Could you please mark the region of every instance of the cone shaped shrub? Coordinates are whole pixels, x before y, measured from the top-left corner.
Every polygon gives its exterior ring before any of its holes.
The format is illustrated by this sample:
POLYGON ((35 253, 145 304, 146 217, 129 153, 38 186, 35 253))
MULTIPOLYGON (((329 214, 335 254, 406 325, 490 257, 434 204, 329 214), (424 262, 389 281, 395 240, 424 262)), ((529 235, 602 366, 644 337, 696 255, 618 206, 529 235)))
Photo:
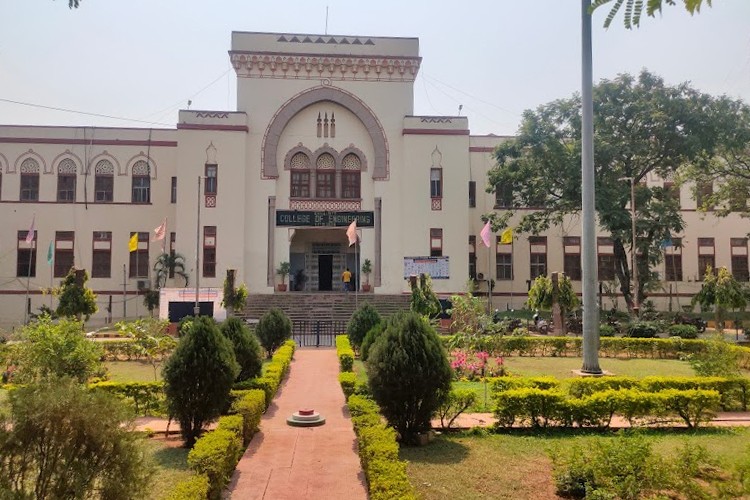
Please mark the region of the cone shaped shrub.
POLYGON ((291 322, 284 312, 277 308, 273 308, 262 316, 256 328, 256 333, 262 346, 266 349, 269 360, 273 354, 285 341, 291 337, 292 329, 291 322))
POLYGON ((190 328, 183 336, 174 352, 165 365, 163 371, 169 414, 179 421, 183 439, 187 447, 192 447, 206 425, 220 415, 221 409, 225 408, 235 379, 240 370, 235 358, 231 342, 221 334, 213 319, 206 317, 199 317, 193 321, 190 328))
POLYGON ((389 320, 385 330, 371 347, 366 367, 373 397, 380 406, 383 414, 391 425, 399 432, 402 443, 416 443, 419 434, 429 430, 431 417, 446 399, 450 391, 451 371, 446 353, 436 333, 425 317, 413 312, 403 312, 395 315, 389 320))
POLYGON ((362 343, 368 331, 381 322, 381 316, 371 304, 364 302, 353 314, 347 326, 347 333, 350 342, 355 349, 359 350, 362 343))
POLYGON ((223 335, 233 344, 233 348, 236 359, 240 367, 240 372, 237 377, 237 381, 242 381, 257 377, 261 375, 262 361, 261 347, 257 339, 240 318, 232 317, 224 321, 220 328, 223 335))

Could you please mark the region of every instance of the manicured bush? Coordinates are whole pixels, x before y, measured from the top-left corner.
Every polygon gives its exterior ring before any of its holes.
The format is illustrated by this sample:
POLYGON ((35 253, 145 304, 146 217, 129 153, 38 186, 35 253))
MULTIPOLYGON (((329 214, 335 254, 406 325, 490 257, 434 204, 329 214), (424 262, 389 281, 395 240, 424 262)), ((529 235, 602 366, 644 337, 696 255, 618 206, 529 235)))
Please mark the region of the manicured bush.
POLYGON ((655 338, 658 332, 658 328, 656 324, 651 322, 643 321, 634 322, 629 325, 626 334, 628 337, 635 338, 655 338))
POLYGON ((191 447, 203 431, 206 424, 219 416, 221 410, 226 408, 232 385, 239 370, 230 341, 223 336, 212 319, 207 317, 197 317, 192 323, 191 329, 182 337, 175 351, 167 361, 163 371, 169 413, 179 421, 182 435, 187 447, 191 447))
POLYGON ((354 348, 359 349, 368 331, 381 322, 381 317, 377 310, 368 302, 364 302, 353 314, 347 326, 347 335, 350 342, 354 348))
POLYGON ((614 326, 607 324, 601 324, 599 328, 599 336, 602 337, 613 337, 617 334, 617 330, 614 326))
POLYGON ((233 431, 224 429, 218 429, 206 434, 196 441, 195 445, 188 455, 188 464, 190 468, 199 474, 205 474, 208 479, 210 485, 208 498, 213 499, 220 498, 222 490, 228 483, 242 453, 242 438, 233 431))
POLYGON ((364 362, 366 362, 368 358, 370 348, 376 340, 385 330, 387 323, 386 321, 382 321, 371 328, 366 334, 363 341, 360 347, 360 359, 364 362))
POLYGON ((546 427, 556 422, 569 420, 565 412, 565 394, 556 389, 548 390, 533 388, 519 388, 497 393, 496 398, 497 403, 495 413, 499 425, 507 427, 511 426, 518 421, 523 424, 527 424, 533 427, 546 427))
POLYGON ((223 322, 220 328, 223 335, 232 342, 236 360, 240 366, 240 372, 237 377, 237 381, 247 380, 261 375, 262 361, 261 347, 256 337, 244 323, 242 320, 236 317, 230 317, 223 322))
POLYGON ((145 416, 163 413, 165 400, 164 393, 164 382, 115 382, 107 381, 89 384, 89 389, 108 393, 116 395, 126 401, 133 409, 136 415, 141 415, 145 416))
POLYGON ((452 374, 446 353, 437 335, 425 317, 413 312, 402 312, 393 316, 386 329, 373 346, 366 366, 370 388, 375 399, 389 423, 397 430, 403 442, 412 443, 417 441, 418 434, 430 430, 430 418, 448 396, 452 374))
POLYGON ((256 390, 249 390, 232 404, 231 410, 241 416, 243 420, 243 428, 242 432, 243 438, 243 444, 246 446, 254 434, 258 431, 261 419, 266 407, 265 402, 265 391, 254 389, 256 390))
POLYGON ((257 325, 255 332, 259 339, 262 346, 266 349, 268 358, 271 358, 272 354, 291 337, 292 329, 291 322, 284 312, 277 308, 272 308, 261 317, 257 325))
POLYGON ((217 423, 217 429, 221 429, 230 431, 238 437, 243 438, 243 417, 240 415, 226 415, 221 417, 220 417, 217 423))
POLYGON ((698 427, 701 423, 710 421, 715 415, 715 410, 719 407, 720 397, 718 391, 694 390, 683 390, 671 389, 656 393, 659 398, 663 401, 664 406, 668 411, 676 413, 685 423, 689 429, 698 427))
POLYGON ((630 377, 608 376, 603 377, 586 377, 574 379, 568 383, 568 393, 574 397, 579 397, 588 396, 594 393, 604 391, 611 389, 628 389, 639 385, 638 379, 630 377))
POLYGON ((436 414, 440 419, 442 429, 449 429, 457 418, 477 402, 478 398, 476 392, 469 390, 462 390, 454 389, 450 391, 447 400, 438 408, 436 414))
POLYGON ((170 493, 166 496, 166 500, 207 500, 209 493, 209 481, 207 476, 203 474, 198 474, 186 480, 181 481, 175 485, 170 493))
POLYGON ((356 375, 352 372, 340 372, 338 378, 346 399, 348 400, 350 396, 355 393, 356 385, 356 375))
POLYGON ((667 334, 671 337, 679 337, 683 339, 694 339, 698 338, 698 329, 696 326, 688 324, 674 324, 669 326, 667 330, 667 334))
POLYGON ((353 370, 354 352, 351 346, 349 338, 344 335, 339 335, 335 338, 337 355, 339 360, 339 367, 341 372, 350 372, 353 370))
POLYGON ((560 388, 560 381, 552 376, 543 376, 541 377, 497 377, 489 380, 490 386, 493 393, 514 389, 529 387, 546 390, 560 388))

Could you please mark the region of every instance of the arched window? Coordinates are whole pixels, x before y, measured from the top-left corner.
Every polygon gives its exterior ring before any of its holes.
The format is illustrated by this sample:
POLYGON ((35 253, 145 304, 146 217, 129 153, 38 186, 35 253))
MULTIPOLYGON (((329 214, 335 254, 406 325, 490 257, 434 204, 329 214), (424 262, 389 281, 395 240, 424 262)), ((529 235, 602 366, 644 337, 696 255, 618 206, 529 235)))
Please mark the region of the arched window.
POLYGON ((355 153, 349 153, 342 159, 342 198, 349 199, 357 199, 361 198, 361 160, 355 153))
POLYGON ((97 162, 95 169, 95 202, 102 203, 109 203, 113 201, 114 166, 109 160, 104 159, 97 162))
POLYGON ((335 188, 335 159, 330 153, 323 153, 317 158, 316 165, 316 197, 330 199, 336 197, 335 188))
POLYGON ((71 203, 76 201, 76 188, 77 168, 75 163, 70 158, 61 160, 58 165, 57 188, 57 202, 71 203))
POLYGON ((150 203, 150 169, 148 164, 143 160, 139 160, 132 166, 132 203, 150 203))
POLYGON ((291 173, 290 180, 290 197, 295 198, 310 198, 310 158, 304 153, 298 152, 290 160, 291 173))
POLYGON ((27 158, 20 164, 20 188, 19 201, 39 201, 39 177, 40 167, 38 162, 32 158, 27 158))

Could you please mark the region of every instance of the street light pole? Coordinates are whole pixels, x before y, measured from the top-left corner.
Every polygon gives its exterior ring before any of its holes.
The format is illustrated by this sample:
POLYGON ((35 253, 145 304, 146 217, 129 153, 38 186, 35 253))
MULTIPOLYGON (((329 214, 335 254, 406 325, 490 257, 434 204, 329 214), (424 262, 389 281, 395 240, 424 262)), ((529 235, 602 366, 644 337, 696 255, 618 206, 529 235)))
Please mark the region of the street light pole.
POLYGON ((617 180, 626 180, 630 182, 630 195, 631 199, 630 203, 631 215, 631 235, 632 239, 631 248, 631 263, 633 282, 633 311, 635 316, 637 317, 639 313, 639 286, 637 265, 636 224, 635 186, 635 178, 631 176, 632 177, 622 177, 617 180))

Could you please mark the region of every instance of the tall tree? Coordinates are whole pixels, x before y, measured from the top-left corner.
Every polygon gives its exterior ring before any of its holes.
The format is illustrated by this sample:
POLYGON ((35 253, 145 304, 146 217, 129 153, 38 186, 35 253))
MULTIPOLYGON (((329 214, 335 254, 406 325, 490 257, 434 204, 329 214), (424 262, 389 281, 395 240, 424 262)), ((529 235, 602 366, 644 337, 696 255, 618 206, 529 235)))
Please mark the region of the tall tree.
MULTIPOLYGON (((629 307, 633 305, 627 249, 632 242, 629 181, 625 178, 633 178, 635 183, 636 227, 640 284, 638 293, 641 299, 654 277, 649 270, 662 259, 660 244, 672 234, 684 230, 679 204, 670 189, 646 184, 647 178, 652 172, 664 179, 670 179, 680 166, 689 163, 700 169, 720 148, 724 123, 720 103, 724 101, 699 92, 684 84, 668 87, 661 78, 644 70, 638 77, 625 74, 611 80, 604 80, 594 88, 594 111, 596 199, 595 206, 600 227, 609 234, 613 242, 615 258, 615 275, 629 307)), ((495 152, 496 166, 488 172, 488 192, 496 192, 509 210, 489 215, 495 231, 505 226, 517 207, 533 207, 530 211, 524 210, 516 231, 537 234, 581 211, 581 136, 580 95, 525 111, 517 138, 499 146, 495 152)))
POLYGON ((91 315, 96 313, 98 309, 96 302, 96 296, 90 288, 86 287, 86 283, 88 280, 88 275, 85 270, 79 270, 72 267, 68 274, 64 279, 59 288, 53 291, 58 297, 58 306, 56 310, 57 315, 72 318, 76 318, 79 322, 83 317, 87 322, 91 315))
MULTIPOLYGON (((609 27, 619 11, 625 6, 623 21, 626 28, 631 29, 634 27, 639 27, 644 7, 648 16, 655 17, 656 13, 661 13, 664 5, 676 6, 678 0, 635 0, 594 0, 591 7, 592 11, 604 5, 614 2, 604 24, 605 29, 609 27)), ((681 0, 686 10, 692 15, 700 11, 701 6, 705 3, 706 5, 711 6, 713 0, 681 0)))

